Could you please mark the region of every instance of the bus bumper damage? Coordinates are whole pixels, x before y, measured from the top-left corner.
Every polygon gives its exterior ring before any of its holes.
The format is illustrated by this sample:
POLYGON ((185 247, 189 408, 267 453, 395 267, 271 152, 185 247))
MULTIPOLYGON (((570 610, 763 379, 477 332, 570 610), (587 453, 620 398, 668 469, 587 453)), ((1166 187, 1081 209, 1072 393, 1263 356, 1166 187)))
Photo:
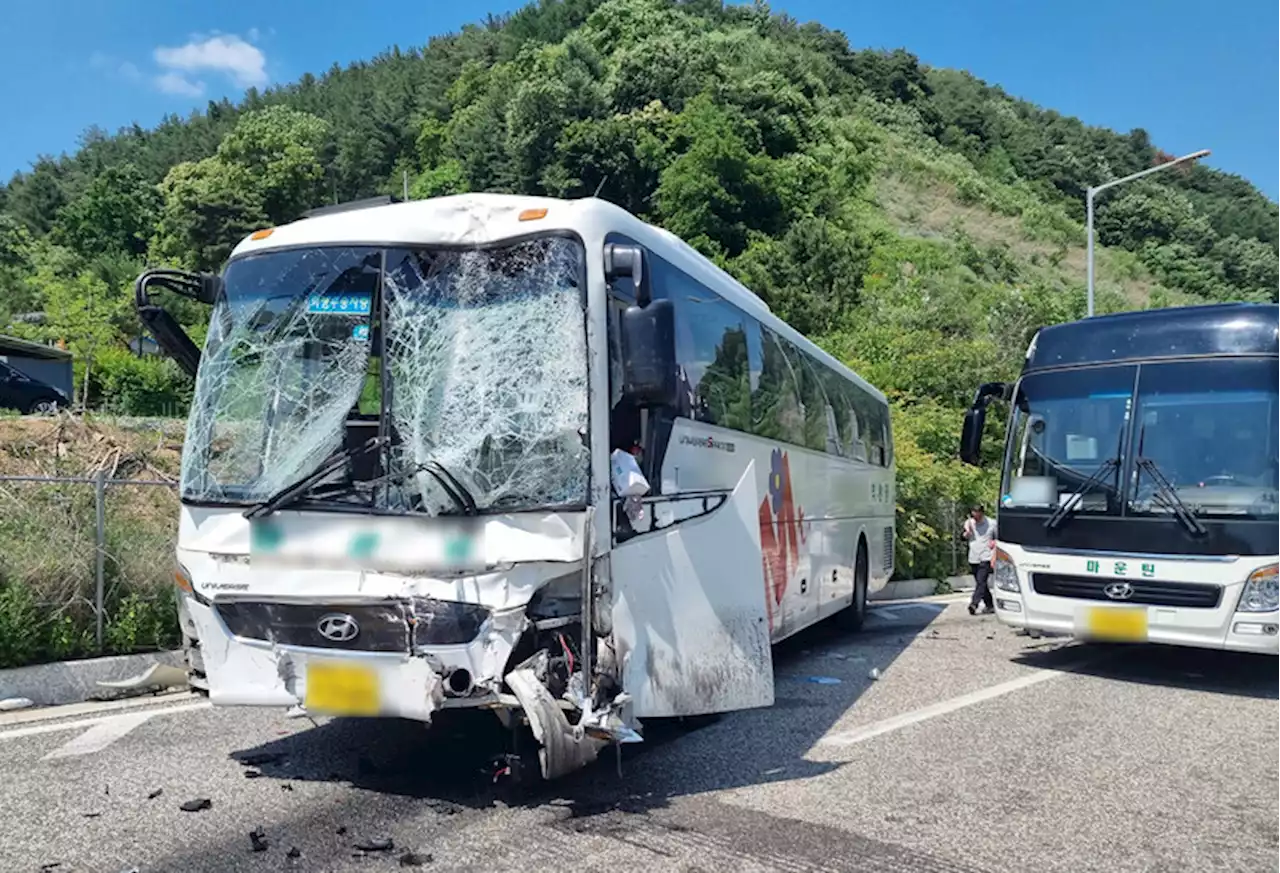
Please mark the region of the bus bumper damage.
POLYGON ((310 599, 239 595, 207 599, 184 595, 180 611, 187 636, 196 647, 209 699, 216 706, 259 706, 298 709, 313 715, 403 718, 431 724, 447 710, 488 709, 513 731, 527 728, 537 743, 542 778, 555 779, 589 764, 609 744, 640 741, 639 722, 629 714, 628 699, 603 663, 588 694, 582 668, 580 639, 573 616, 546 620, 528 612, 540 603, 488 613, 472 640, 441 645, 422 645, 415 641, 441 612, 440 602, 421 597, 310 599), (293 645, 325 621, 339 629, 348 622, 367 627, 365 644, 378 650, 293 645), (390 648, 392 638, 403 641, 397 651, 390 648))

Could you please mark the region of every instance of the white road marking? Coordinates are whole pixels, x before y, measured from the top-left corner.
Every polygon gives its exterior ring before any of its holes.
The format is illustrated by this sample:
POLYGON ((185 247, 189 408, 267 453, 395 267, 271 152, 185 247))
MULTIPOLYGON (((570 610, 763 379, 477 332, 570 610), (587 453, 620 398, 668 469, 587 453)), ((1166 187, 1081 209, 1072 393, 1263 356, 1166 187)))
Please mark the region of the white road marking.
POLYGON ((818 744, 834 746, 848 746, 979 703, 1068 674, 1073 667, 1069 666, 1061 670, 1038 670, 1034 673, 894 716, 848 731, 825 737, 818 744))
POLYGON ((104 719, 85 732, 44 756, 41 760, 46 761, 95 753, 104 749, 156 715, 157 713, 149 711, 145 712, 121 714, 104 719))
MULTIPOLYGON (((0 731, 0 740, 12 739, 91 727, 116 719, 130 719, 145 713, 124 713, 126 714, 110 715, 46 724, 41 724, 4 731, 0 731)), ((150 716, 167 715, 182 712, 209 708, 211 704, 206 700, 178 706, 160 708, 144 714, 150 716)))

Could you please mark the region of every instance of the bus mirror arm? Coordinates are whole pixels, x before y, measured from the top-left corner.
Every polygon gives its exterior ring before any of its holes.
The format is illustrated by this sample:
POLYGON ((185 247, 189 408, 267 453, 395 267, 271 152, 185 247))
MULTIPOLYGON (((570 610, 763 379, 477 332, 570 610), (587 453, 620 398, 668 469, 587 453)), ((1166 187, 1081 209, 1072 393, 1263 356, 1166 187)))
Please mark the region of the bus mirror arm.
POLYGON ((986 408, 996 396, 1007 399, 1011 392, 1011 385, 1003 382, 990 382, 979 386, 971 407, 966 411, 962 428, 959 453, 962 462, 974 466, 981 466, 981 442, 985 425, 986 408))
POLYGON ((151 299, 151 288, 158 287, 207 305, 213 305, 222 289, 222 279, 215 274, 199 274, 163 268, 145 270, 135 281, 135 307, 141 322, 152 335, 162 350, 168 355, 189 375, 195 376, 202 354, 175 318, 166 310, 151 299))
POLYGON ((642 309, 648 307, 651 302, 651 290, 644 249, 640 246, 611 243, 605 245, 603 252, 604 269, 606 280, 610 282, 625 278, 632 282, 636 304, 642 309))

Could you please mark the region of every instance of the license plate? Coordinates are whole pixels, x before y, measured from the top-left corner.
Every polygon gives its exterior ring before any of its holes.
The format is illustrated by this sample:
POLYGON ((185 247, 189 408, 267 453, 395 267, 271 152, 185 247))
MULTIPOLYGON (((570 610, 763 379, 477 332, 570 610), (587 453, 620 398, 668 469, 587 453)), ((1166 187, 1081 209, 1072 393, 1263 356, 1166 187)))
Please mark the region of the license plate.
POLYGON ((1088 636, 1094 639, 1119 642, 1141 642, 1147 640, 1147 608, 1101 607, 1087 609, 1085 617, 1085 627, 1088 636))
POLYGON ((377 673, 368 667, 342 662, 308 662, 306 670, 306 686, 304 706, 309 711, 336 715, 369 716, 378 714, 380 710, 380 691, 377 673))

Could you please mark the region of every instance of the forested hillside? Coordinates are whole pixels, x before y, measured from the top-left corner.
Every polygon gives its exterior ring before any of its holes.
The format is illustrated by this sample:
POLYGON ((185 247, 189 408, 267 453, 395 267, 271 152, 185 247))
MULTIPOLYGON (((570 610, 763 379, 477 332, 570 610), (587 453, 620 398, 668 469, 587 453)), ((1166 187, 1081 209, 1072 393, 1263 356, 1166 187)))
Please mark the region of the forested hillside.
MULTIPOLYGON (((841 33, 773 14, 764 5, 723 7, 718 0, 544 0, 508 17, 277 88, 166 120, 154 130, 88 131, 75 155, 44 159, 0 188, 0 332, 68 343, 90 404, 148 415, 183 406, 190 387, 170 362, 132 358, 125 343, 138 333, 129 283, 146 262, 214 269, 245 233, 325 203, 399 191, 407 172, 412 197, 480 190, 607 198, 684 237, 760 293, 776 311, 892 394, 901 473, 900 559, 906 572, 941 572, 951 500, 993 499, 989 479, 952 461, 961 409, 978 382, 1012 374, 1035 327, 1084 315, 1083 194, 1086 186, 1168 159, 1141 129, 1116 134, 1026 103, 964 73, 923 67, 909 52, 854 51, 841 33)), ((1099 310, 1277 297, 1277 207, 1241 178, 1191 165, 1107 193, 1099 208, 1099 310)))

